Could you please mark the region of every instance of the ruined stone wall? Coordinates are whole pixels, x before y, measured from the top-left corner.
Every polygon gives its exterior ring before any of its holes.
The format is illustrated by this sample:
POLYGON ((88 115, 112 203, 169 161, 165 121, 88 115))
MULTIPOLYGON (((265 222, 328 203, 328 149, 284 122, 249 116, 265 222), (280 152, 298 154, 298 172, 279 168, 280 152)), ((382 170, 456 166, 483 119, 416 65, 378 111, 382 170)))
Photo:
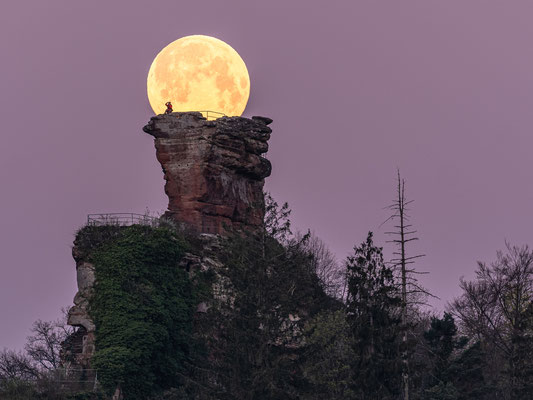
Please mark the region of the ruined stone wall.
POLYGON ((166 182, 165 191, 169 199, 168 210, 164 216, 187 225, 200 233, 209 233, 222 234, 228 229, 258 229, 263 225, 264 209, 263 191, 264 179, 271 174, 271 163, 262 154, 267 152, 271 130, 267 125, 273 121, 263 117, 254 117, 250 119, 239 117, 223 117, 213 121, 208 121, 198 112, 176 113, 166 115, 157 115, 143 128, 144 132, 154 136, 157 159, 161 164, 166 182))

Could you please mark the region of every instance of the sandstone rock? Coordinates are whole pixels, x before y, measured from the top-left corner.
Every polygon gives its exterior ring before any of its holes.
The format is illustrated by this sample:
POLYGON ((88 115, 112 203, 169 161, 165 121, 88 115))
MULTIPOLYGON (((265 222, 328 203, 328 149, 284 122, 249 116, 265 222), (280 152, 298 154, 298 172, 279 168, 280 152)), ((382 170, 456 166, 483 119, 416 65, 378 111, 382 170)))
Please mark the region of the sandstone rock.
POLYGON ((85 262, 80 262, 77 266, 77 283, 79 291, 85 291, 90 289, 93 287, 95 279, 95 272, 94 267, 91 263, 85 262))
POLYGON ((264 209, 263 191, 264 179, 271 174, 271 163, 260 155, 267 152, 271 129, 266 125, 273 121, 265 117, 255 117, 251 119, 239 117, 223 117, 213 121, 206 120, 201 113, 194 112, 176 113, 168 115, 156 115, 142 130, 155 137, 156 156, 162 166, 166 182, 165 191, 169 199, 168 210, 164 216, 180 223, 184 223, 200 233, 222 234, 230 229, 258 229, 263 225, 264 209))
POLYGON ((91 319, 88 315, 86 308, 75 305, 69 309, 68 319, 67 321, 70 326, 84 327, 87 331, 91 332, 95 330, 95 326, 91 319))
POLYGON ((76 260, 77 280, 78 291, 75 296, 73 301, 74 305, 69 309, 67 323, 72 326, 81 328, 76 333, 81 336, 82 345, 74 356, 78 365, 84 367, 88 367, 92 356, 95 350, 95 331, 96 327, 89 314, 89 300, 93 293, 95 280, 95 273, 93 264, 84 261, 81 255, 80 249, 76 246, 73 247, 73 256, 76 260))

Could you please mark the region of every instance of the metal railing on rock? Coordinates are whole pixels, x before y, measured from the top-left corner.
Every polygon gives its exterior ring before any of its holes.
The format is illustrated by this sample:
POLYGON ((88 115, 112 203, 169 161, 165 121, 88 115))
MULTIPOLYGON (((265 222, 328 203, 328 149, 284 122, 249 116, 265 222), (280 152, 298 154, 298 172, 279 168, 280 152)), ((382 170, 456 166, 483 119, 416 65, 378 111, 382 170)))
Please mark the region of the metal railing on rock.
POLYGON ((96 226, 105 225, 118 225, 122 226, 139 225, 143 225, 158 226, 160 223, 160 219, 158 218, 143 214, 129 213, 104 213, 100 214, 88 214, 87 219, 87 224, 96 226))
POLYGON ((203 110, 205 111, 198 111, 208 120, 215 120, 222 117, 226 116, 226 114, 219 112, 207 110, 203 110))

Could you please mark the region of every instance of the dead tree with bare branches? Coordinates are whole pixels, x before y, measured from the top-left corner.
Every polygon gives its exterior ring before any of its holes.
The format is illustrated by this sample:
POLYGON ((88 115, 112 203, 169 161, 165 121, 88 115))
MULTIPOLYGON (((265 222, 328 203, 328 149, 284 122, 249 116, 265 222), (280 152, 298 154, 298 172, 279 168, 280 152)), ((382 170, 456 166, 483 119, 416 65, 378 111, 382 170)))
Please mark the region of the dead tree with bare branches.
POLYGON ((418 304, 424 304, 424 300, 429 296, 434 297, 425 290, 418 282, 416 275, 425 273, 416 270, 410 266, 414 264, 415 260, 424 256, 424 254, 409 256, 407 250, 407 244, 418 239, 416 235, 417 231, 413 229, 413 225, 409 223, 410 217, 408 213, 409 209, 408 206, 415 200, 407 200, 405 193, 405 180, 401 178, 399 169, 397 175, 397 187, 396 196, 392 204, 386 208, 392 211, 392 215, 384 222, 393 221, 394 225, 394 230, 385 233, 394 237, 388 242, 397 245, 397 251, 393 252, 393 257, 390 262, 398 273, 400 279, 401 303, 402 339, 402 374, 403 396, 404 400, 409 400, 410 396, 409 391, 410 385, 408 336, 410 328, 409 317, 408 313, 410 309, 414 309, 418 304))

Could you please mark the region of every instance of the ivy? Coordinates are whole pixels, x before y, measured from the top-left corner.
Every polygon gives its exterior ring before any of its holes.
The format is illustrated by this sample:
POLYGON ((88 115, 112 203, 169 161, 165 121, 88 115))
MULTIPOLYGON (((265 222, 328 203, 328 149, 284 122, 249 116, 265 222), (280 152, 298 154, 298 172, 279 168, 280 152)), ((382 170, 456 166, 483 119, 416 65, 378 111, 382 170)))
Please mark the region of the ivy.
POLYGON ((95 265, 96 282, 94 294, 90 301, 90 313, 96 325, 96 352, 93 359, 93 367, 97 369, 99 382, 107 393, 111 393, 119 384, 128 399, 142 399, 167 388, 179 386, 179 374, 184 370, 183 363, 190 353, 194 307, 197 301, 195 291, 185 271, 178 266, 187 248, 187 243, 170 228, 135 225, 118 229, 114 227, 108 232, 102 229, 82 232, 84 243, 92 243, 89 260, 95 265), (90 233, 100 235, 90 239, 90 233))

